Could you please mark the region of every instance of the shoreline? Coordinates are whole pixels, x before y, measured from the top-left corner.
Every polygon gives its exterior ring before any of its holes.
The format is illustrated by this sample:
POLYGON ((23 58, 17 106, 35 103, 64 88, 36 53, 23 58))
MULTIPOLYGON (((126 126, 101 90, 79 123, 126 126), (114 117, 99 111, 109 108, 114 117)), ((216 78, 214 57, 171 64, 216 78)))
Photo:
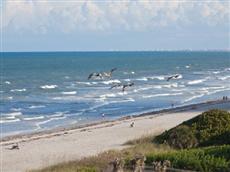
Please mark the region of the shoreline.
POLYGON ((0 145, 7 145, 15 143, 15 140, 18 144, 17 140, 21 140, 21 142, 32 140, 35 136, 37 138, 35 139, 40 139, 48 137, 57 136, 61 134, 64 134, 69 131, 72 131, 80 129, 84 130, 84 128, 92 127, 96 127, 97 125, 113 123, 113 122, 126 120, 130 119, 134 118, 133 119, 146 116, 151 116, 155 117, 156 116, 163 115, 163 113, 167 113, 178 112, 194 109, 195 109, 201 106, 207 106, 211 105, 227 103, 230 102, 230 100, 225 100, 225 101, 221 99, 218 100, 212 100, 199 103, 190 104, 188 105, 184 105, 172 108, 166 108, 159 110, 147 112, 142 113, 134 115, 129 115, 122 117, 120 117, 115 119, 107 120, 100 120, 96 122, 91 122, 83 124, 77 125, 75 124, 70 126, 64 127, 59 127, 36 132, 18 134, 6 136, 0 138, 0 145))
POLYGON ((33 169, 38 169, 64 162, 72 161, 95 155, 110 150, 119 150, 128 147, 123 144, 131 140, 137 139, 144 136, 155 136, 178 125, 183 122, 192 118, 210 109, 224 109, 230 111, 230 101, 214 100, 216 101, 210 101, 203 103, 196 104, 164 110, 160 111, 161 112, 146 113, 132 117, 118 118, 120 119, 87 126, 79 128, 69 129, 53 132, 39 134, 35 134, 28 136, 22 136, 9 139, 11 140, 2 141, 0 145, 2 156, 0 156, 0 166, 2 167, 2 171, 6 172, 10 172, 14 171, 23 172, 33 169), (20 149, 12 150, 8 149, 15 143, 18 143, 20 149), (129 126, 134 122, 134 128, 129 126))

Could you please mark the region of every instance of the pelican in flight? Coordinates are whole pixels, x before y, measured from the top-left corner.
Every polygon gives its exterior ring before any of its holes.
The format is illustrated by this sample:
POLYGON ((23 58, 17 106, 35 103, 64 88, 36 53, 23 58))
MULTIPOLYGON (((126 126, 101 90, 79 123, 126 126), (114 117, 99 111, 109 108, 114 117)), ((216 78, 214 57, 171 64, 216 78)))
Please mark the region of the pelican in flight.
POLYGON ((96 79, 94 78, 98 78, 102 79, 103 77, 101 73, 93 72, 95 73, 91 73, 88 77, 88 80, 93 78, 96 79))
POLYGON ((134 85, 134 83, 128 83, 126 84, 118 83, 114 85, 109 88, 112 89, 116 87, 122 87, 122 91, 124 92, 126 87, 130 87, 134 85))
POLYGON ((112 73, 116 70, 118 69, 116 68, 111 69, 109 72, 104 72, 100 73, 96 72, 92 73, 88 76, 88 80, 91 79, 95 79, 99 78, 100 79, 107 78, 111 78, 112 77, 112 73))
POLYGON ((112 73, 116 70, 118 69, 116 68, 111 69, 109 72, 104 72, 103 71, 102 76, 109 78, 110 78, 112 77, 112 73))
POLYGON ((167 78, 167 82, 168 81, 172 79, 176 79, 181 75, 177 74, 175 75, 170 76, 167 78))

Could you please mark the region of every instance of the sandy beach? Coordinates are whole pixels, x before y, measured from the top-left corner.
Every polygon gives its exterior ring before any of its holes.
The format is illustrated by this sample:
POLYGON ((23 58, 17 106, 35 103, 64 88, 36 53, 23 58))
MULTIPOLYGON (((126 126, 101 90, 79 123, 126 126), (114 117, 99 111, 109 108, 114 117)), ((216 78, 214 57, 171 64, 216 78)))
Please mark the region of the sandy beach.
POLYGON ((40 168, 55 164, 60 162, 73 160, 97 154, 104 151, 112 149, 120 149, 124 148, 123 144, 127 141, 148 135, 156 135, 177 125, 184 121, 192 118, 209 109, 217 108, 220 109, 230 110, 230 101, 215 101, 211 102, 177 108, 174 109, 139 115, 135 117, 120 119, 116 120, 83 127, 84 128, 74 128, 58 130, 36 134, 12 137, 1 141, 1 172, 23 172, 27 170, 40 168), (18 143, 20 150, 9 150, 13 143, 18 143), (130 128, 130 124, 134 121, 134 127, 130 128))

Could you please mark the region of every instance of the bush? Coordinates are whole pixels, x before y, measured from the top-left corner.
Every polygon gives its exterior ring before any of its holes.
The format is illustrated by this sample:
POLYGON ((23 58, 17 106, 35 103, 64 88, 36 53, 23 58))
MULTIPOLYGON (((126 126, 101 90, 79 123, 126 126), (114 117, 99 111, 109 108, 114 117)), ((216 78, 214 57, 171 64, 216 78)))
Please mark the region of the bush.
POLYGON ((169 160, 171 163, 173 168, 183 169, 188 170, 195 170, 203 172, 211 172, 209 171, 218 172, 229 172, 230 170, 230 148, 229 144, 224 146, 210 147, 206 148, 202 148, 186 150, 182 150, 174 151, 167 153, 153 154, 147 155, 146 165, 151 165, 153 161, 160 161, 169 160))
POLYGON ((167 143, 171 146, 175 148, 187 148, 199 146, 207 146, 216 145, 229 144, 230 142, 230 113, 226 111, 213 109, 215 110, 210 110, 206 112, 205 112, 198 116, 181 124, 180 125, 169 130, 158 136, 154 139, 154 142, 161 143, 167 143))

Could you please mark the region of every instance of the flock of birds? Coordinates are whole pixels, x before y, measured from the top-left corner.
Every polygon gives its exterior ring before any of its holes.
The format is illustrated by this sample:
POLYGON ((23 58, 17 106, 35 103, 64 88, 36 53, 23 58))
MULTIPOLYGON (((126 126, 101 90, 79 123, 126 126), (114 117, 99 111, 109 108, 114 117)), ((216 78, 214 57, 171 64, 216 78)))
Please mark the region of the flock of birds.
MULTIPOLYGON (((107 72, 94 72, 90 74, 89 73, 88 80, 108 79, 111 79, 112 77, 113 72, 117 70, 117 68, 114 68, 109 71, 107 72)), ((124 92, 127 87, 131 87, 135 85, 134 84, 133 82, 130 82, 126 83, 117 83, 113 84, 110 88, 111 89, 119 87, 122 88, 122 92, 124 92)), ((178 79, 180 75, 178 74, 174 74, 176 75, 172 75, 166 78, 167 81, 170 81, 172 79, 178 79)))

